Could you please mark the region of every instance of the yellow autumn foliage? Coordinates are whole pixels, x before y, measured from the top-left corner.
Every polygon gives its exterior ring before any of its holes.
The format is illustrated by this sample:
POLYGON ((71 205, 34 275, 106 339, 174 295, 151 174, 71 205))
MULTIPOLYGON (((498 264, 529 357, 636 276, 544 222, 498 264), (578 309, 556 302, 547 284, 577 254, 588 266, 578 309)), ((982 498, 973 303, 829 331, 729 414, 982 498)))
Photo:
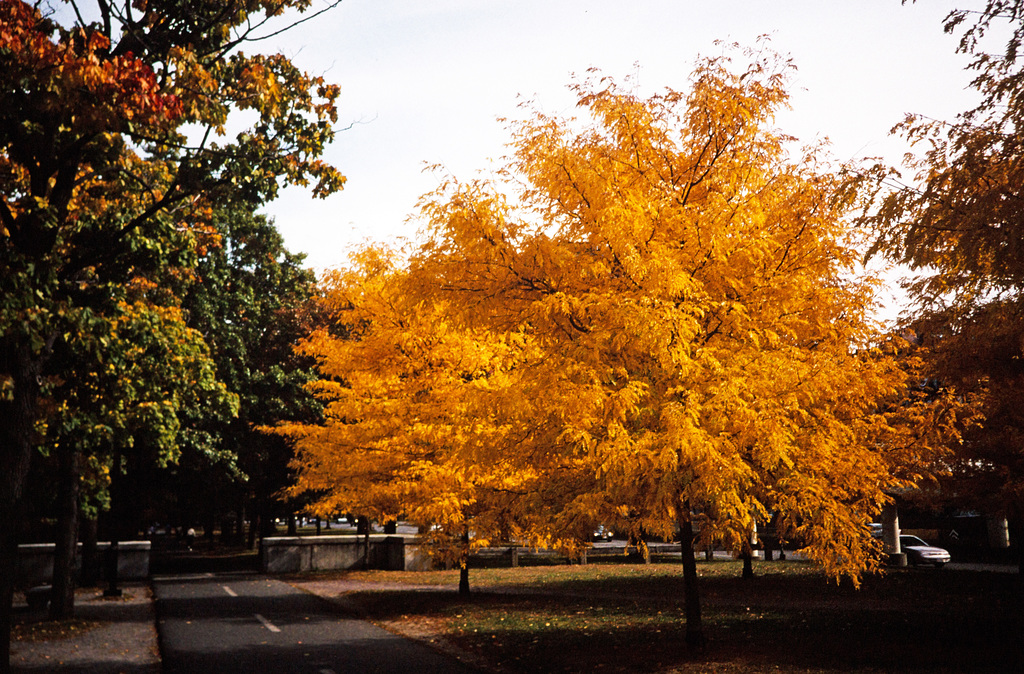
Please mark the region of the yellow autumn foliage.
POLYGON ((597 75, 574 85, 581 117, 565 119, 538 113, 512 126, 511 159, 494 181, 448 182, 422 200, 428 239, 401 263, 371 249, 326 284, 338 324, 311 336, 302 349, 320 362, 318 392, 328 404, 325 426, 287 428, 298 440, 299 489, 326 494, 324 505, 373 508, 377 514, 470 529, 481 541, 509 535, 538 544, 577 547, 598 521, 640 534, 672 537, 681 522, 695 522, 702 538, 743 551, 756 522, 771 518, 831 572, 856 577, 874 562, 867 526, 892 490, 907 486, 925 472, 944 440, 954 436, 939 403, 916 396, 896 347, 884 345, 871 320, 875 279, 857 275, 856 237, 846 218, 850 199, 813 147, 792 159, 789 138, 773 128, 774 113, 786 103, 787 63, 761 56, 739 74, 724 56, 699 63, 687 93, 671 90, 646 98, 597 75))

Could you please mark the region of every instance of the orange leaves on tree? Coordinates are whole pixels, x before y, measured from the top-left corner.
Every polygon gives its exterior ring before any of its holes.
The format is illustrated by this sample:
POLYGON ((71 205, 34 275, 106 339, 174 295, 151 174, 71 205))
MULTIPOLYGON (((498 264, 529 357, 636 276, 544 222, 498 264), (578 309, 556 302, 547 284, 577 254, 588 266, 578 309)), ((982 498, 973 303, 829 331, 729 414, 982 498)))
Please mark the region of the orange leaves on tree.
POLYGON ((109 58, 104 54, 110 47, 110 41, 99 32, 79 28, 57 43, 52 36, 57 30, 33 7, 22 2, 6 0, 0 4, 0 52, 8 62, 7 67, 22 68, 26 73, 51 72, 50 83, 55 105, 67 106, 70 99, 82 99, 84 104, 80 119, 85 125, 103 129, 118 128, 117 119, 154 124, 173 121, 181 114, 182 106, 179 97, 163 93, 151 67, 129 53, 109 58))
MULTIPOLYGON (((298 461, 300 489, 352 489, 331 465, 348 466, 363 451, 367 466, 385 466, 385 482, 410 479, 403 452, 429 455, 440 473, 476 479, 474 518, 508 516, 524 540, 583 540, 600 521, 631 533, 673 537, 680 522, 698 522, 704 543, 719 540, 739 552, 748 550, 755 525, 777 515, 778 525, 832 572, 856 577, 872 564, 874 547, 866 526, 894 489, 920 473, 938 432, 908 452, 903 421, 927 419, 927 401, 913 399, 906 372, 893 351, 874 347, 882 340, 869 316, 876 280, 857 274, 856 234, 846 218, 850 197, 813 148, 791 157, 792 140, 772 127, 775 112, 786 103, 787 62, 762 54, 737 74, 726 57, 699 62, 687 94, 671 90, 645 99, 598 76, 574 86, 583 118, 559 119, 539 112, 512 127, 512 159, 498 176, 507 182, 448 182, 422 200, 428 236, 401 270, 366 252, 348 273, 359 283, 330 286, 344 338, 319 332, 304 346, 330 380, 317 388, 332 401, 324 428, 304 428, 298 461), (531 476, 498 500, 482 499, 505 472, 531 476)), ((408 492, 407 513, 425 503, 408 492)))

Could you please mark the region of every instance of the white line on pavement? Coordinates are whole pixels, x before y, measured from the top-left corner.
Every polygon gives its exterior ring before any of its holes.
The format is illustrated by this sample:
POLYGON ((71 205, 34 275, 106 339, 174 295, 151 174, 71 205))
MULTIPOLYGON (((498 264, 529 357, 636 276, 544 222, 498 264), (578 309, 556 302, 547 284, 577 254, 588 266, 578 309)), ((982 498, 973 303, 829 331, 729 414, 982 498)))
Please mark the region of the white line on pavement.
POLYGON ((236 592, 232 590, 229 586, 224 585, 223 588, 227 594, 233 597, 237 597, 238 596, 236 592))
POLYGON ((255 618, 266 627, 269 631, 274 632, 280 632, 281 630, 260 614, 254 614, 255 618))

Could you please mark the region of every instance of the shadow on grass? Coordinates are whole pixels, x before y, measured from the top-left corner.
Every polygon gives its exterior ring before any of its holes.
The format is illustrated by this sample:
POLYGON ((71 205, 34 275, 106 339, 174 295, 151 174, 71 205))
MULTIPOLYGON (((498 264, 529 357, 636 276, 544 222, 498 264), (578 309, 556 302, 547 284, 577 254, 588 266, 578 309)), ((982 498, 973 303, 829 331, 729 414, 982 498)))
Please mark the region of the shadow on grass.
POLYGON ((681 576, 625 571, 563 577, 511 588, 487 589, 464 598, 449 590, 360 592, 349 595, 372 619, 394 623, 415 622, 428 625, 434 635, 507 671, 606 672, 713 671, 862 671, 997 672, 1024 671, 1024 658, 1021 578, 1011 575, 909 569, 866 579, 861 589, 832 583, 819 572, 769 572, 749 582, 724 574, 702 577, 705 629, 710 645, 702 656, 685 649, 681 576))

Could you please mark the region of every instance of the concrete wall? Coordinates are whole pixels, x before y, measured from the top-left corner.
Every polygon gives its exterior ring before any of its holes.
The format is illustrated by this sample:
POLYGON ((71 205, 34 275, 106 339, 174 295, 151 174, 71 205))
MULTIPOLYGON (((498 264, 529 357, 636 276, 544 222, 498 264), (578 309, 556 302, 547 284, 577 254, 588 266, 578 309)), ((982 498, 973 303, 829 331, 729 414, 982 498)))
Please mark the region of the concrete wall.
MULTIPOLYGON (((18 545, 18 568, 16 582, 19 587, 29 587, 50 583, 52 579, 55 544, 51 543, 18 545)), ((118 578, 125 580, 143 579, 149 577, 151 543, 147 541, 125 541, 118 544, 118 578)), ((100 542, 97 546, 101 562, 100 569, 103 569, 102 558, 109 546, 109 542, 100 542)), ((79 542, 75 570, 76 574, 80 569, 82 544, 79 542)))
MULTIPOLYGON (((260 568, 263 573, 292 573, 309 571, 363 569, 366 552, 366 539, 362 536, 322 536, 318 537, 270 537, 262 539, 260 550, 260 568)), ((423 553, 411 536, 407 546, 405 536, 370 535, 369 543, 368 567, 372 569, 395 570, 410 570, 423 568, 423 553)))
POLYGON ((404 570, 411 571, 425 571, 435 569, 434 558, 430 555, 428 546, 420 544, 414 539, 406 539, 404 547, 404 551, 403 560, 404 570))

